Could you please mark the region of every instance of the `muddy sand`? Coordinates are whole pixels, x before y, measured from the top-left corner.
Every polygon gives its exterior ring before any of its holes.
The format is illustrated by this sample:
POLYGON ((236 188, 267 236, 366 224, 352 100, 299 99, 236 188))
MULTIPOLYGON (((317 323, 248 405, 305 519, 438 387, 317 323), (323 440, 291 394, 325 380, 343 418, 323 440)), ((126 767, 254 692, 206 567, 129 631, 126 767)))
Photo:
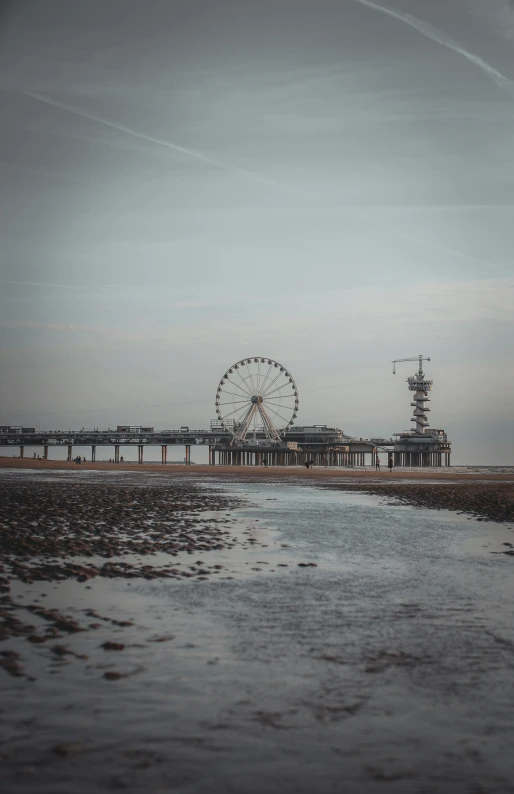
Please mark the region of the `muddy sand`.
POLYGON ((352 780, 348 792, 378 794, 385 786, 406 794, 431 792, 507 794, 511 703, 507 686, 514 643, 511 633, 512 508, 513 476, 431 472, 380 472, 357 470, 254 469, 233 467, 85 464, 5 459, 0 484, 0 675, 6 681, 0 723, 6 738, 2 752, 6 789, 19 794, 117 789, 195 791, 334 793, 342 780, 352 780), (461 542, 480 527, 480 541, 467 552, 461 542), (472 596, 486 580, 488 584, 475 606, 472 596), (445 733, 445 754, 438 748, 441 724, 445 733), (402 503, 433 510, 407 511, 402 503), (258 509, 248 512, 248 500, 256 498, 258 509))
MULTIPOLYGON (((47 624, 39 633, 32 624, 21 621, 10 593, 12 580, 29 584, 73 579, 83 584, 96 577, 133 579, 200 578, 222 572, 222 565, 216 565, 212 570, 201 561, 184 563, 185 555, 198 557, 208 552, 232 548, 236 542, 228 528, 235 523, 226 513, 239 502, 181 479, 153 485, 133 477, 123 478, 124 482, 75 482, 68 476, 63 482, 62 478, 0 482, 0 618, 0 641, 15 636, 23 636, 37 644, 88 628, 59 613, 33 604, 25 608, 47 624)), ((15 657, 0 654, 0 665, 13 675, 20 675, 20 666, 15 657)))

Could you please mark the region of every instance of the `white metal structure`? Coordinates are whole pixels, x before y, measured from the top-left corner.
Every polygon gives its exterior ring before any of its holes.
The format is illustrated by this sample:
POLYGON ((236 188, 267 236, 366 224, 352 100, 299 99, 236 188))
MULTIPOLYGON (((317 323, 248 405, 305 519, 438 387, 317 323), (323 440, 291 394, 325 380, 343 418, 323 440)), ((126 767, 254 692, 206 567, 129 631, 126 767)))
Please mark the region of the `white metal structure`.
POLYGON ((407 381, 409 390, 415 392, 411 406, 414 408, 412 420, 415 424, 413 432, 417 435, 424 435, 429 425, 426 413, 431 409, 425 405, 431 400, 428 397, 428 392, 432 390, 433 380, 426 380, 422 367, 422 361, 430 361, 430 358, 424 358, 421 354, 415 357, 400 359, 393 361, 393 374, 395 374, 395 364, 407 361, 418 361, 418 372, 413 376, 408 377, 407 381))
POLYGON ((299 401, 296 385, 290 373, 280 364, 272 359, 260 357, 244 358, 232 366, 222 377, 216 393, 216 412, 225 429, 233 436, 233 443, 241 443, 250 437, 256 438, 258 431, 270 443, 280 443, 285 432, 292 426, 297 415, 299 401))

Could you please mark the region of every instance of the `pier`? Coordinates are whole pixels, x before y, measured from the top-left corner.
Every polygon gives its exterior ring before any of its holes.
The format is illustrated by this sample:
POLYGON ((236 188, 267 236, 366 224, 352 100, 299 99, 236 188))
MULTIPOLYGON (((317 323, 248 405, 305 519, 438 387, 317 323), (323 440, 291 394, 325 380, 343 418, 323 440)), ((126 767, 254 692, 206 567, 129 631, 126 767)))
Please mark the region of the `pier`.
POLYGON ((295 424, 299 408, 299 393, 291 373, 276 360, 263 357, 251 357, 237 362, 225 372, 219 384, 215 399, 217 419, 211 421, 209 429, 190 429, 186 424, 176 429, 155 430, 154 426, 132 425, 117 425, 116 429, 72 430, 38 430, 34 427, 14 426, 0 426, 0 447, 18 447, 20 457, 24 457, 26 446, 43 447, 43 459, 48 459, 50 446, 67 446, 67 461, 73 461, 73 447, 91 447, 91 461, 95 463, 98 447, 113 447, 115 464, 122 461, 122 448, 137 445, 138 463, 143 465, 145 447, 161 446, 161 464, 167 465, 169 447, 184 447, 184 463, 191 464, 191 448, 197 445, 209 447, 209 465, 257 466, 261 465, 284 466, 301 465, 310 462, 317 467, 375 466, 380 453, 386 453, 388 463, 404 467, 419 467, 450 466, 451 445, 444 430, 431 430, 427 418, 429 397, 433 381, 426 378, 422 369, 422 361, 431 359, 420 356, 396 360, 392 363, 418 361, 418 371, 407 379, 409 392, 413 392, 412 400, 414 429, 395 434, 396 438, 357 438, 348 436, 339 428, 320 425, 299 426, 295 424))
POLYGON ((74 447, 90 447, 90 461, 97 461, 98 449, 112 448, 114 462, 119 463, 123 455, 123 448, 137 447, 139 465, 144 462, 145 451, 149 447, 161 447, 161 465, 168 464, 168 450, 183 447, 185 464, 191 464, 191 449, 197 446, 209 446, 209 465, 257 466, 266 464, 270 466, 287 466, 302 465, 309 459, 318 467, 375 466, 378 453, 393 454, 395 466, 440 466, 443 458, 446 465, 450 465, 450 444, 434 438, 438 451, 433 450, 428 436, 416 445, 413 439, 358 439, 346 436, 342 430, 320 425, 294 428, 288 431, 281 443, 271 445, 263 432, 241 444, 234 444, 232 435, 222 428, 166 430, 142 433, 135 428, 128 432, 109 429, 72 431, 68 430, 41 431, 34 428, 12 428, 0 427, 0 446, 7 454, 16 450, 20 457, 25 457, 25 447, 41 447, 43 459, 47 459, 52 448, 67 447, 67 461, 74 460, 74 447))

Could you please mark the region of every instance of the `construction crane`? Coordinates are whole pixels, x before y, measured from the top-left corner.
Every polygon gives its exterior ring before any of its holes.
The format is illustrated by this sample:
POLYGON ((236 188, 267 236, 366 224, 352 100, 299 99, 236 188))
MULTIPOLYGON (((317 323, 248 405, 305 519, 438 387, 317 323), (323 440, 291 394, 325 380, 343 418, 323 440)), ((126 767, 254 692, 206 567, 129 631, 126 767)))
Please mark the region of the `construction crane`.
POLYGON ((424 375, 422 368, 422 361, 430 361, 430 357, 424 357, 421 355, 415 356, 417 357, 404 358, 392 361, 393 365, 393 374, 396 374, 395 365, 396 363, 412 361, 419 361, 419 367, 418 376, 423 379, 424 375))

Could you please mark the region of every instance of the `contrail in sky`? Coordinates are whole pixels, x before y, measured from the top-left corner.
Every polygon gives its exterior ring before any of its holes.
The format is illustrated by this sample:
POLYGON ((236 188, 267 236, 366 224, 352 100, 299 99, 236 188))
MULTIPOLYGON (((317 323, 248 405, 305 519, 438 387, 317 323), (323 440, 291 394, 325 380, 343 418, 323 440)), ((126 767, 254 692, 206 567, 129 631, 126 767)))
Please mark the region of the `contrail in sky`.
POLYGON ((98 116, 93 115, 73 106, 58 101, 44 95, 32 92, 24 91, 23 94, 43 103, 66 111, 109 127, 135 137, 192 157, 211 165, 223 169, 228 170, 251 179, 265 185, 300 194, 312 200, 316 198, 309 193, 277 183, 255 172, 245 170, 221 161, 196 150, 181 146, 160 138, 153 137, 137 131, 122 124, 118 124, 98 116))
MULTIPOLYGON (((221 169, 227 170, 255 182, 283 191, 302 196, 328 209, 339 211, 364 221, 390 237, 415 243, 465 260, 483 265, 490 268, 495 266, 485 261, 439 244, 417 238, 409 233, 396 230, 379 223, 367 214, 353 209, 330 204, 324 199, 317 195, 289 185, 272 180, 254 171, 246 170, 204 154, 202 152, 175 144, 163 139, 153 137, 95 115, 35 92, 24 91, 23 94, 45 104, 58 108, 132 136, 189 156, 221 169)), ((370 0, 356 0, 368 4, 370 0)))
POLYGON ((450 49, 463 56, 487 74, 493 82, 503 89, 514 89, 514 81, 501 73, 483 59, 465 49, 462 44, 434 26, 407 13, 383 6, 371 0, 355 0, 355 2, 389 16, 413 28, 426 37, 441 45, 450 49))
POLYGON ((63 110, 112 128, 130 135, 168 148, 197 158, 212 165, 218 165, 217 162, 203 154, 194 150, 176 145, 162 139, 152 137, 129 128, 124 125, 115 123, 101 117, 93 115, 73 106, 63 103, 41 94, 27 91, 22 91, 23 94, 43 103, 63 110))

